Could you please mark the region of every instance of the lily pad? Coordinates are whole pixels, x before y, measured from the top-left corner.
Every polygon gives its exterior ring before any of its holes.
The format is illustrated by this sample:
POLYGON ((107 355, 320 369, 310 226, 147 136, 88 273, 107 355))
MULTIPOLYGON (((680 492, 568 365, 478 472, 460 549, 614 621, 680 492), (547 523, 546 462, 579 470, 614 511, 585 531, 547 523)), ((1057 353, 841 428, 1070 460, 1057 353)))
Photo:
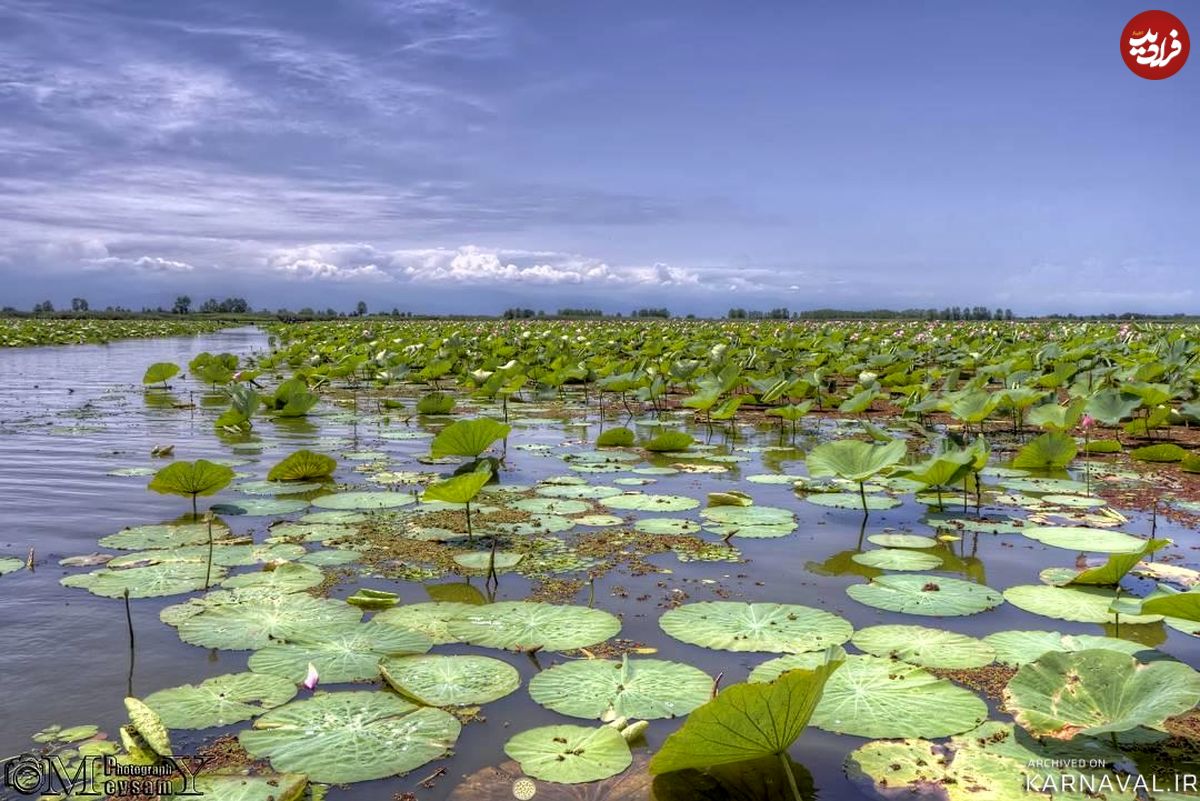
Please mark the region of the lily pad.
POLYGON ((312 597, 305 593, 274 594, 263 592, 231 602, 209 607, 178 621, 177 627, 181 640, 200 647, 230 650, 252 650, 266 647, 274 641, 301 639, 323 629, 349 625, 361 619, 362 611, 342 601, 312 597))
POLYGON ((1065 635, 1056 631, 1042 631, 1038 630, 1020 631, 1000 631, 986 636, 982 640, 995 650, 997 663, 1018 666, 1032 662, 1049 652, 1068 652, 1103 649, 1112 650, 1129 655, 1138 655, 1139 661, 1149 661, 1149 657, 1162 658, 1158 653, 1137 642, 1109 637, 1090 635, 1065 635))
POLYGON ((454 555, 454 561, 463 568, 478 572, 487 572, 492 564, 498 572, 508 571, 516 567, 524 558, 525 554, 505 551, 497 551, 494 555, 489 551, 480 551, 454 555))
POLYGON ((693 534, 700 531, 700 525, 694 521, 683 518, 640 518, 634 524, 635 530, 652 535, 682 535, 693 534))
POLYGON ((298 563, 288 562, 277 566, 272 569, 239 574, 224 580, 221 585, 226 588, 240 588, 255 587, 276 590, 282 593, 291 593, 300 592, 320 584, 324 579, 324 573, 317 567, 298 563))
MULTIPOLYGON (((114 534, 103 537, 99 540, 99 544, 104 547, 122 550, 141 550, 162 549, 201 544, 207 544, 209 537, 207 524, 177 525, 151 525, 128 528, 114 534)), ((229 537, 229 529, 222 525, 214 525, 212 529, 212 537, 218 541, 229 537)))
POLYGON ((687 604, 668 611, 659 618, 660 627, 669 635, 681 641, 707 648, 739 652, 798 653, 823 650, 846 642, 854 632, 850 623, 837 615, 807 606, 769 603, 747 603, 718 601, 687 604))
POLYGON ((505 754, 518 762, 525 773, 534 778, 566 784, 578 784, 599 781, 620 773, 631 765, 632 757, 628 744, 619 731, 609 726, 591 727, 568 725, 558 725, 532 729, 514 736, 505 744, 505 754))
POLYGON ((322 509, 344 511, 372 510, 398 508, 416 503, 416 499, 411 493, 397 492, 385 492, 354 491, 329 494, 313 500, 312 505, 322 509))
POLYGON ((287 642, 269 645, 251 655, 248 665, 251 671, 284 677, 298 683, 304 679, 309 664, 315 665, 324 683, 340 683, 373 680, 379 676, 379 660, 385 656, 426 653, 432 646, 431 640, 421 633, 373 621, 365 624, 347 624, 298 635, 287 642))
POLYGON ((285 678, 254 673, 238 673, 212 677, 196 685, 187 684, 153 693, 143 700, 160 716, 165 726, 170 729, 204 729, 229 725, 246 720, 290 701, 297 692, 296 683, 285 678))
POLYGON ((0 559, 0 576, 23 569, 27 565, 24 559, 6 557, 0 559))
POLYGON ((885 570, 918 571, 936 569, 943 564, 942 557, 913 549, 887 548, 880 548, 856 554, 851 557, 853 561, 866 566, 885 570))
POLYGON ((272 710, 255 721, 254 728, 238 735, 240 743, 252 757, 269 759, 274 770, 303 772, 314 782, 337 784, 370 780, 406 773, 447 754, 458 738, 461 726, 455 717, 440 709, 414 705, 390 693, 361 691, 323 694, 272 710))
MULTIPOLYGON (((1113 590, 1090 587, 1062 587, 1043 585, 1017 585, 1006 589, 1003 594, 1007 602, 1028 612, 1056 619, 1088 623, 1116 623, 1118 618, 1109 608, 1117 596, 1113 590)), ((1120 614, 1119 622, 1131 624, 1153 623, 1162 620, 1161 615, 1144 615, 1120 614)))
POLYGON ((862 629, 856 632, 851 641, 858 648, 875 656, 892 658, 923 667, 958 669, 983 667, 995 661, 995 652, 991 645, 977 638, 940 629, 907 625, 881 625, 862 629))
POLYGON ((1161 730, 1166 719, 1192 709, 1200 700, 1200 674, 1186 664, 1170 661, 1158 661, 1143 665, 1134 657, 1109 650, 1085 650, 1074 652, 1052 651, 1021 667, 1005 688, 1004 699, 1016 722, 1035 736, 1069 740, 1078 735, 1094 735, 1125 731, 1141 726, 1161 730))
POLYGON ((225 569, 215 564, 209 572, 207 565, 199 562, 167 562, 154 565, 116 570, 105 568, 89 573, 73 575, 61 579, 60 583, 65 586, 82 588, 96 595, 112 598, 121 598, 127 590, 131 598, 162 597, 204 589, 207 576, 215 584, 225 576, 225 569))
POLYGON ((970 615, 985 611, 1001 604, 1004 599, 1000 593, 986 586, 962 580, 932 575, 882 575, 865 584, 847 586, 846 593, 861 603, 884 610, 909 614, 941 617, 970 615))
POLYGON ((785 536, 796 529, 796 522, 793 513, 788 509, 766 506, 737 506, 732 505, 711 507, 702 510, 701 516, 706 522, 709 530, 722 535, 734 535, 747 538, 769 538, 785 536))
POLYGON ((474 655, 428 655, 421 656, 387 657, 380 662, 379 669, 387 683, 398 692, 425 705, 438 707, 477 705, 491 702, 508 695, 520 687, 521 681, 518 671, 506 662, 489 657, 474 655))
POLYGON ((512 508, 536 514, 553 514, 566 515, 583 513, 592 510, 590 505, 582 501, 565 498, 536 497, 519 500, 513 503, 512 508))
POLYGON ((277 516, 291 514, 308 509, 309 501, 294 499, 265 498, 259 499, 251 498, 218 504, 214 504, 211 508, 215 513, 233 516, 277 516))
MULTIPOLYGON (((809 493, 805 495, 805 500, 819 506, 841 509, 849 509, 862 510, 864 506, 863 498, 858 493, 840 492, 830 492, 826 493, 809 493)), ((865 505, 867 510, 885 510, 899 507, 903 502, 899 499, 888 495, 869 494, 865 495, 865 505)))
POLYGON ((553 652, 591 646, 615 636, 620 630, 620 621, 606 611, 579 606, 563 606, 534 602, 501 602, 480 607, 470 606, 447 621, 448 632, 458 640, 476 645, 509 650, 527 650, 540 647, 553 652))
POLYGON ((556 712, 573 717, 603 719, 626 717, 646 720, 684 716, 709 700, 713 689, 712 678, 699 669, 682 663, 653 659, 631 659, 626 657, 619 661, 594 659, 566 662, 539 673, 530 681, 529 692, 535 702, 556 712))
POLYGON ((1139 537, 1117 531, 1084 527, 1058 526, 1028 526, 1021 529, 1021 533, 1027 537, 1047 545, 1082 552, 1119 553, 1131 553, 1141 551, 1147 542, 1139 537))
POLYGON ((699 507, 701 502, 693 498, 676 495, 657 495, 638 492, 629 492, 600 499, 600 504, 611 509, 634 511, 665 512, 685 511, 699 507))
POLYGON ((925 549, 937 547, 937 540, 931 537, 911 534, 872 534, 867 537, 867 542, 884 547, 895 548, 904 548, 925 549))
POLYGON ((449 622, 457 616, 472 610, 476 605, 454 601, 443 601, 413 604, 396 607, 376 614, 371 622, 390 625, 423 633, 436 645, 458 642, 458 638, 450 632, 449 622))

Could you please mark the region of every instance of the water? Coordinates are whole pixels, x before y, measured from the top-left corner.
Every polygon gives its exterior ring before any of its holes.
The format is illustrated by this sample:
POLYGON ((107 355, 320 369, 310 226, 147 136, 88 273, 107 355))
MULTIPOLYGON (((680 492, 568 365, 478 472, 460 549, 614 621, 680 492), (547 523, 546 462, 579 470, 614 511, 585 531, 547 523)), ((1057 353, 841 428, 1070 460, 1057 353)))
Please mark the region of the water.
MULTIPOLYGON (((49 724, 96 724, 113 735, 126 716, 121 702, 130 687, 130 653, 123 602, 59 586, 61 558, 100 550, 95 540, 127 526, 173 521, 190 509, 186 500, 146 491, 146 478, 107 476, 115 468, 160 466, 167 462, 148 456, 155 444, 175 444, 175 459, 244 457, 249 462, 237 469, 256 479, 285 454, 302 447, 321 449, 330 436, 350 440, 341 450, 381 450, 390 454, 393 470, 429 469, 413 461, 428 444, 381 439, 379 420, 357 425, 321 417, 287 424, 257 423, 258 451, 232 449, 215 438, 211 421, 221 407, 204 401, 203 389, 176 378, 173 400, 196 401, 196 409, 176 409, 139 385, 146 365, 160 360, 185 364, 201 350, 249 355, 267 348, 266 336, 254 329, 235 329, 201 337, 120 341, 105 345, 0 350, 0 556, 24 557, 34 547, 36 568, 0 577, 0 678, 0 756, 26 751, 30 735, 49 724)), ((813 605, 843 615, 857 628, 891 622, 932 625, 976 636, 1004 629, 1051 629, 1069 633, 1113 634, 1100 626, 1048 620, 1006 605, 983 615, 937 620, 885 613, 854 602, 844 593, 847 586, 864 580, 848 557, 859 545, 861 514, 800 503, 788 487, 745 483, 745 475, 803 471, 797 453, 771 454, 754 449, 779 442, 775 429, 745 427, 729 452, 748 458, 729 473, 665 475, 645 490, 703 498, 709 490, 736 488, 751 492, 759 505, 784 506, 797 512, 799 531, 783 539, 738 541, 745 563, 680 562, 669 554, 653 558, 671 573, 636 576, 616 570, 595 583, 596 605, 622 617, 622 637, 658 648, 658 657, 686 662, 734 684, 770 655, 717 652, 677 642, 659 631, 657 619, 667 606, 686 600, 760 600, 813 605)), ((501 746, 510 735, 534 726, 573 722, 532 703, 524 689, 484 707, 485 722, 466 724, 452 759, 433 763, 404 778, 364 783, 330 791, 329 799, 382 799, 411 790, 421 799, 446 799, 464 775, 506 761, 501 746), (416 785, 440 766, 447 771, 430 790, 416 785)), ((247 652, 209 651, 185 644, 158 617, 159 609, 184 596, 131 602, 136 644, 132 686, 137 695, 246 668, 247 652)), ((963 576, 999 588, 1035 582, 1040 567, 1071 564, 1074 555, 1015 536, 967 536, 953 547, 963 576)), ((570 472, 557 456, 564 448, 591 449, 578 441, 597 432, 593 405, 586 420, 545 414, 541 423, 516 430, 509 445, 542 443, 554 449, 547 454, 510 447, 504 483, 525 483, 570 472)), ((840 772, 843 757, 864 740, 808 729, 791 754, 812 773, 818 798, 841 799, 859 796, 840 772)), ((1195 665, 1200 661, 1197 641, 1159 626, 1122 628, 1122 636, 1137 637, 1195 665)), ((901 508, 871 514, 867 534, 891 528, 933 533, 920 522, 927 509, 908 498, 901 508)), ((436 653, 482 653, 507 659, 528 681, 537 669, 527 657, 462 646, 438 646, 436 653)), ((217 733, 238 732, 245 723, 223 731, 174 732, 175 751, 188 754, 217 733)), ((363 585, 396 591, 409 602, 428 600, 421 584, 370 579, 363 585)), ((497 599, 525 598, 530 584, 518 576, 505 576, 497 599)), ((269 518, 230 517, 233 530, 263 536, 269 518)), ((653 750, 678 723, 655 720, 647 736, 653 750)), ((1159 533, 1191 546, 1195 533, 1165 523, 1159 533)), ((352 461, 341 460, 337 478, 362 483, 352 461)), ((1136 516, 1126 530, 1147 532, 1148 521, 1136 516)), ((343 598, 357 587, 353 581, 333 593, 343 598)), ((613 475, 585 476, 593 483, 608 483, 613 475)), ((586 588, 573 601, 587 603, 586 588)), ((237 495, 228 489, 216 501, 237 495)), ((694 518, 695 512, 666 515, 694 518)))

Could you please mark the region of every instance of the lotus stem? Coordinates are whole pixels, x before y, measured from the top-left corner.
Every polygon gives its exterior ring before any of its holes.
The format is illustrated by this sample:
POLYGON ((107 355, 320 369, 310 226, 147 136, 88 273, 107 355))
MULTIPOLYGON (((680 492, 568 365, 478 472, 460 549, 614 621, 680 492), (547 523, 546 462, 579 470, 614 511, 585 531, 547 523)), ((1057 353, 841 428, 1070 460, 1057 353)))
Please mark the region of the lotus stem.
POLYGON ((792 770, 789 755, 785 751, 778 754, 790 787, 794 801, 803 801, 802 797, 792 770))
POLYGON ((466 521, 468 537, 469 542, 473 542, 473 534, 471 524, 470 501, 466 501, 466 521))
POLYGON ((207 563, 205 585, 204 589, 207 593, 210 585, 212 561, 213 561, 213 546, 212 515, 211 512, 206 516, 208 540, 208 559, 207 563))
POLYGON ((129 667, 129 671, 127 679, 127 695, 131 697, 134 696, 133 687, 133 679, 135 659, 135 639, 131 611, 129 588, 125 588, 123 595, 127 625, 129 637, 129 652, 130 656, 129 667))
POLYGON ((869 511, 865 491, 865 482, 861 481, 859 483, 861 503, 865 516, 869 515, 869 511))

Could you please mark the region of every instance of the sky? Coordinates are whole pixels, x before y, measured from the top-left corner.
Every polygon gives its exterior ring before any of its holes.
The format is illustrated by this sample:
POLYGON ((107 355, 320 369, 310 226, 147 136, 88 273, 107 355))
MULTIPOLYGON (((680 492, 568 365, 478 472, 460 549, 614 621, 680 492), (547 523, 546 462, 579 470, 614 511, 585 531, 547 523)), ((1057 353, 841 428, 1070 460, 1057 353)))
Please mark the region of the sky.
POLYGON ((1103 0, 1025 0, 821 3, 717 0, 511 0, 0 0, 0 306, 87 297, 93 307, 171 305, 175 297, 245 296, 254 307, 399 309, 419 313, 496 313, 507 307, 667 307, 676 313, 719 314, 730 308, 1010 307, 1019 312, 1200 312, 1200 57, 1166 80, 1141 80, 1121 60, 1119 38, 1128 19, 1151 6, 1175 13, 1200 36, 1200 6, 1165 0, 1153 6, 1103 0))

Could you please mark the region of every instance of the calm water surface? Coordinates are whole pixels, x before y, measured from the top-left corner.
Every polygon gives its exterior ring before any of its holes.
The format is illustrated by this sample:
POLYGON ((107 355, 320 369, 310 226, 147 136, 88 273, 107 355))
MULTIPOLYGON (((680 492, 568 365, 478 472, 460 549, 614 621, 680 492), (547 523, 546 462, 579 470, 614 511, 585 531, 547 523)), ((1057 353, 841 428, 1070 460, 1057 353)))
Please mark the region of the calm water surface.
MULTIPOLYGON (((27 750, 30 735, 49 724, 96 724, 112 734, 124 721, 130 654, 123 603, 59 585, 61 557, 100 551, 95 540, 128 526, 168 522, 189 510, 186 500, 147 492, 146 478, 109 476, 117 468, 162 466, 148 455, 156 444, 176 444, 175 458, 241 458, 248 462, 236 469, 257 480, 285 454, 302 447, 321 449, 332 437, 348 441, 332 451, 377 450, 389 453, 394 470, 428 469, 414 461, 428 442, 381 439, 379 421, 356 425, 327 418, 338 409, 323 403, 324 416, 285 425, 258 421, 255 448, 234 450, 214 437, 211 420, 224 406, 203 403, 203 389, 179 378, 172 382, 174 401, 196 400, 197 409, 177 409, 142 391, 139 380, 147 365, 160 360, 185 364, 201 350, 248 355, 268 347, 264 333, 239 328, 201 337, 126 341, 103 345, 0 350, 0 556, 24 556, 34 547, 37 569, 0 577, 0 757, 27 750)), ((745 429, 730 452, 748 458, 723 475, 666 475, 647 490, 703 497, 710 490, 736 487, 751 492, 759 504, 791 507, 801 521, 797 533, 781 539, 740 541, 745 563, 680 562, 668 554, 654 560, 670 573, 640 577, 614 572, 595 585, 596 604, 623 617, 622 637, 657 647, 661 658, 686 661, 734 683, 771 655, 721 653, 676 642, 658 630, 657 621, 668 599, 711 600, 722 598, 808 604, 841 614, 859 628, 884 622, 923 623, 975 635, 1011 628, 1102 634, 1104 627, 1043 619, 1007 605, 987 614, 938 620, 889 614, 850 601, 844 587, 864 580, 850 560, 860 536, 860 514, 801 503, 787 486, 745 484, 744 476, 768 472, 803 472, 802 462, 772 459, 753 447, 777 443, 775 431, 745 429)), ((530 727, 571 721, 531 703, 524 689, 483 708, 486 721, 465 726, 452 759, 430 764, 409 777, 331 790, 329 799, 387 799, 411 790, 421 799, 445 799, 463 775, 505 760, 501 747, 509 735, 530 727), (416 785, 441 765, 448 771, 431 790, 416 785)), ((159 609, 186 596, 132 601, 136 646, 132 688, 137 695, 246 668, 247 652, 207 651, 181 642, 173 629, 158 621, 159 609)), ((1015 536, 969 536, 956 546, 962 572, 997 589, 1036 581, 1041 566, 1071 564, 1074 556, 1015 536)), ((555 449, 545 454, 511 447, 503 482, 524 483, 569 472, 557 456, 599 430, 564 418, 519 425, 509 444, 543 444, 555 449)), ((841 759, 863 740, 809 729, 791 753, 812 773, 817 795, 826 801, 862 797, 841 775, 841 759)), ((1200 664, 1197 642, 1161 626, 1124 628, 1121 634, 1151 642, 1192 664, 1200 664)), ((899 509, 871 514, 867 534, 894 528, 932 534, 920 521, 927 510, 909 497, 899 509)), ((438 646, 437 653, 484 653, 509 660, 527 681, 537 669, 523 656, 461 646, 438 646)), ((420 584, 368 579, 362 585, 396 591, 409 602, 429 600, 420 584)), ((245 723, 219 732, 175 732, 175 751, 187 753, 215 734, 239 731, 245 723)), ((228 517, 232 529, 263 537, 269 518, 228 517)), ((497 598, 523 599, 530 585, 518 576, 505 576, 497 598)), ((1195 533, 1167 525, 1158 531, 1184 545, 1190 563, 1195 533)), ((677 723, 655 721, 647 737, 656 748, 677 723)), ((342 460, 338 480, 361 483, 363 477, 342 460)), ((1147 521, 1136 517, 1126 530, 1144 533, 1147 521)), ((357 587, 353 582, 334 591, 343 598, 357 587)), ((238 495, 230 488, 217 501, 238 495)), ((588 476, 601 484, 612 476, 588 476)), ((574 602, 587 603, 586 589, 574 602)))

